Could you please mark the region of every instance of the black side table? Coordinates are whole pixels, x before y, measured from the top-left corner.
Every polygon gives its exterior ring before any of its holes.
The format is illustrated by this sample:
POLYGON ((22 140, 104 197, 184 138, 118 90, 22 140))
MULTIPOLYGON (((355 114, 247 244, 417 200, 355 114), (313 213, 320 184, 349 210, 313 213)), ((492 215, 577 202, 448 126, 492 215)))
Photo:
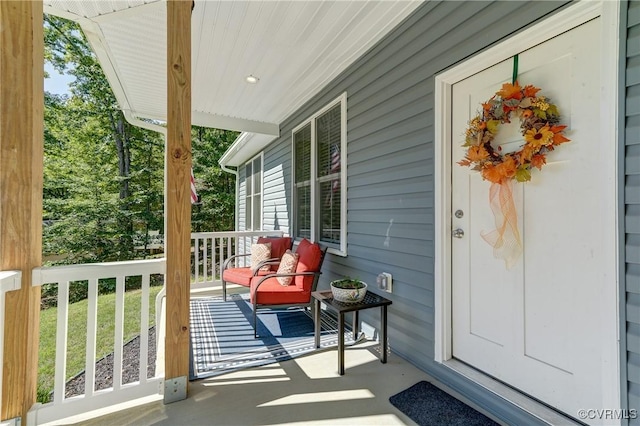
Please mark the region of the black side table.
POLYGON ((340 302, 333 299, 332 291, 318 291, 311 293, 315 303, 314 317, 315 335, 314 334, 316 348, 320 348, 320 323, 321 303, 323 303, 330 309, 338 313, 338 370, 340 375, 344 375, 345 371, 344 366, 344 332, 345 324, 344 315, 348 312, 353 312, 353 335, 358 337, 359 331, 359 321, 358 314, 360 310, 377 307, 381 307, 381 326, 380 333, 381 355, 381 362, 386 364, 388 343, 387 332, 387 307, 392 304, 392 301, 369 291, 368 290, 362 302, 350 304, 340 302))

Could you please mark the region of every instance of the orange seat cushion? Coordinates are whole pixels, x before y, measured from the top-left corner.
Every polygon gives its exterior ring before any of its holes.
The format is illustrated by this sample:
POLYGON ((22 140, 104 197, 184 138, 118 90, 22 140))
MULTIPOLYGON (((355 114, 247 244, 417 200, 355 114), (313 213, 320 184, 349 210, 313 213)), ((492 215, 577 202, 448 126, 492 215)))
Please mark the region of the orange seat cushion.
MULTIPOLYGON (((314 272, 318 271, 322 257, 322 248, 316 243, 312 243, 305 238, 301 241, 296 249, 296 253, 298 254, 298 262, 296 268, 296 272, 314 272)), ((310 292, 314 281, 314 276, 311 275, 307 276, 296 276, 294 281, 296 286, 300 289, 310 292)))
MULTIPOLYGON (((231 268, 224 270, 223 275, 223 280, 227 282, 249 287, 253 276, 253 272, 251 268, 247 267, 241 267, 239 268, 231 268)), ((258 271, 258 275, 266 275, 272 271, 258 271)))
MULTIPOLYGON (((257 303, 268 305, 280 305, 310 303, 310 292, 302 290, 294 285, 282 286, 276 278, 268 278, 258 287, 257 294, 257 303)), ((251 281, 251 302, 254 302, 257 285, 261 278, 255 276, 251 281)))

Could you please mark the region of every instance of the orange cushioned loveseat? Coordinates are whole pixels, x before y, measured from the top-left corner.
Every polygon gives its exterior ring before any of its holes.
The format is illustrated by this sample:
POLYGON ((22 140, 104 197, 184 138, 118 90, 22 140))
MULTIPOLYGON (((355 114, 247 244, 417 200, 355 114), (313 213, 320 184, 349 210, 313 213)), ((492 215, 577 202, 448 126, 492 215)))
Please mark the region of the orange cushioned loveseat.
MULTIPOLYGON (((224 262, 221 275, 222 279, 223 298, 226 302, 227 290, 227 283, 232 283, 246 287, 250 287, 251 279, 255 276, 263 276, 277 271, 278 267, 278 263, 286 251, 292 248, 293 241, 291 237, 259 237, 256 243, 261 246, 266 244, 270 246, 269 256, 248 267, 232 267, 240 257, 252 256, 252 253, 242 254, 232 256, 224 262)), ((263 247, 254 247, 257 248, 265 248, 263 247)))

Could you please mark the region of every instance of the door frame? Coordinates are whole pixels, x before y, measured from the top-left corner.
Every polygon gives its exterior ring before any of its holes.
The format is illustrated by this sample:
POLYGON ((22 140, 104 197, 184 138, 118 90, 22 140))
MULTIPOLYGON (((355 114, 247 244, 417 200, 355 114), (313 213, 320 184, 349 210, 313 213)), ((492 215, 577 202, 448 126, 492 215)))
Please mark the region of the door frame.
POLYGON ((606 222, 609 226, 611 254, 605 260, 607 268, 616 284, 603 299, 603 307, 611 321, 606 326, 610 330, 603 355, 603 369, 607 369, 604 398, 610 405, 603 406, 619 407, 621 394, 620 382, 619 329, 620 312, 618 308, 619 286, 618 206, 619 186, 617 177, 618 169, 618 87, 620 3, 605 1, 581 1, 569 6, 490 48, 435 76, 435 212, 434 327, 434 360, 456 370, 459 363, 452 358, 452 313, 451 238, 452 220, 451 197, 452 185, 451 178, 452 166, 451 150, 452 138, 451 122, 452 102, 452 85, 483 70, 597 17, 601 18, 602 31, 601 102, 602 119, 601 140, 610 140, 615 142, 607 158, 603 159, 604 164, 611 168, 611 190, 604 202, 614 206, 606 222))

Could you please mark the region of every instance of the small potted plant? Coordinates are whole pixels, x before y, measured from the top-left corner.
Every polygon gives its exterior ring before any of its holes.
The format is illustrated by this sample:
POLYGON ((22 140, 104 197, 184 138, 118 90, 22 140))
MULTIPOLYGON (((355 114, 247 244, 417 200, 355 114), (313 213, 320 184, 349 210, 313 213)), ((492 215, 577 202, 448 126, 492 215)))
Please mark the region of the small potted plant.
POLYGON ((359 279, 347 277, 341 279, 332 281, 330 284, 334 300, 344 303, 360 303, 364 298, 367 291, 367 284, 359 279))

